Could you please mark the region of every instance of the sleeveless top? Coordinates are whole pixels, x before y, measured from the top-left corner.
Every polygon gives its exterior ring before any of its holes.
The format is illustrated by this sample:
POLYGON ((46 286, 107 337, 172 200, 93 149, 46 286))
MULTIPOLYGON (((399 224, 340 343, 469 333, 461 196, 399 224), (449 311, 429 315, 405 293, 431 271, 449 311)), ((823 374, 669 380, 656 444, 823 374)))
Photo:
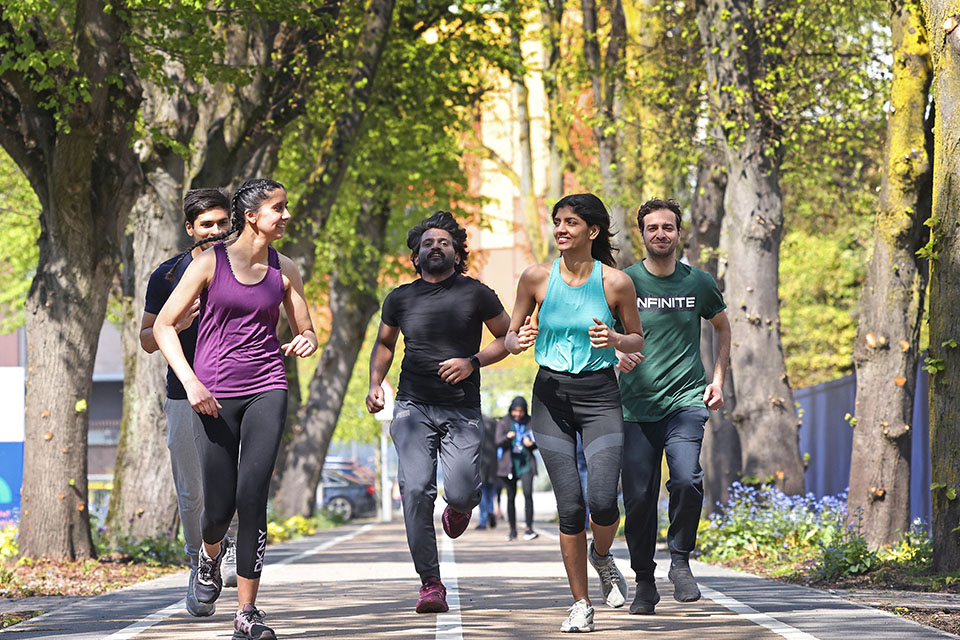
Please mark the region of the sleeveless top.
POLYGON ((239 282, 234 275, 224 243, 220 241, 214 245, 216 261, 214 277, 209 285, 201 292, 200 318, 194 367, 197 377, 215 396, 230 397, 244 396, 275 389, 288 389, 284 364, 276 329, 285 292, 278 254, 272 247, 268 247, 268 267, 266 275, 260 282, 250 285, 239 282))
POLYGON ((535 359, 538 364, 551 370, 576 374, 585 371, 595 371, 609 367, 617 362, 613 348, 598 349, 591 346, 588 330, 594 324, 593 317, 601 320, 608 326, 613 327, 614 320, 604 293, 602 277, 602 263, 596 259, 590 276, 584 284, 577 287, 570 286, 563 279, 560 272, 560 262, 562 258, 557 258, 552 265, 545 296, 540 308, 538 319, 539 331, 535 345, 535 359))

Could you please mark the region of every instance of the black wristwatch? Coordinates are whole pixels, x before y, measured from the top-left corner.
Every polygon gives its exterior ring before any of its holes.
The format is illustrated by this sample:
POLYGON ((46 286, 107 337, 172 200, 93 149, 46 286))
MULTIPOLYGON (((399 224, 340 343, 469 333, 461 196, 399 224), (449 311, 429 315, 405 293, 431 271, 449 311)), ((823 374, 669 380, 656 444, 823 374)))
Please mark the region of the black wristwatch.
POLYGON ((475 355, 470 355, 469 359, 474 369, 478 369, 482 366, 481 365, 479 358, 475 355))

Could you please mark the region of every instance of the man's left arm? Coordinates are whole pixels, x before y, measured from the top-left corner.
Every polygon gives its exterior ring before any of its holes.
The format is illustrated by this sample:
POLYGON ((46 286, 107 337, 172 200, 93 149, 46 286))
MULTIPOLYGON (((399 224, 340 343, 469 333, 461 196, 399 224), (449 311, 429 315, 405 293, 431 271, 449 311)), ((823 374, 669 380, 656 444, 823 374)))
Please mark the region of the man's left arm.
POLYGON ((723 386, 729 362, 731 343, 731 328, 725 312, 722 310, 708 320, 714 328, 714 343, 717 347, 717 355, 712 380, 706 387, 703 399, 708 409, 715 410, 723 408, 723 386))

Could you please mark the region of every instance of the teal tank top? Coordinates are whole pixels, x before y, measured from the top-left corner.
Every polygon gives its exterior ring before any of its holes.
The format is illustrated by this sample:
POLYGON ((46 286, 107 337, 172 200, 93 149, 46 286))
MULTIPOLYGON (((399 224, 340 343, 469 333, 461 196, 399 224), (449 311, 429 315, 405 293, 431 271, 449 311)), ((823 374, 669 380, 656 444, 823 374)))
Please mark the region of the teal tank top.
POLYGON ((554 261, 548 281, 546 293, 539 312, 538 321, 539 331, 535 345, 535 360, 540 365, 556 371, 572 373, 600 370, 611 366, 617 362, 613 348, 598 349, 591 346, 587 329, 595 324, 592 318, 597 317, 611 328, 615 322, 604 294, 602 275, 602 263, 596 259, 590 276, 584 284, 578 287, 572 287, 563 280, 560 271, 560 257, 554 261))

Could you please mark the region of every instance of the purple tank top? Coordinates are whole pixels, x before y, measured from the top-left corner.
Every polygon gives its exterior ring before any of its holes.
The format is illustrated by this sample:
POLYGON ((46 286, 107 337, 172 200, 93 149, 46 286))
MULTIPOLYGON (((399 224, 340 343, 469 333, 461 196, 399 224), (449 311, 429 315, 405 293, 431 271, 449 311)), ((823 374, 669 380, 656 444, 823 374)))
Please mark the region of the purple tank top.
POLYGON ((221 242, 214 244, 216 263, 214 276, 208 287, 201 292, 200 321, 194 367, 197 377, 216 396, 229 397, 244 396, 272 389, 287 389, 287 382, 279 340, 276 331, 281 305, 285 293, 278 253, 272 247, 268 248, 268 267, 266 276, 257 284, 249 285, 239 282, 232 271, 225 245, 221 242))

